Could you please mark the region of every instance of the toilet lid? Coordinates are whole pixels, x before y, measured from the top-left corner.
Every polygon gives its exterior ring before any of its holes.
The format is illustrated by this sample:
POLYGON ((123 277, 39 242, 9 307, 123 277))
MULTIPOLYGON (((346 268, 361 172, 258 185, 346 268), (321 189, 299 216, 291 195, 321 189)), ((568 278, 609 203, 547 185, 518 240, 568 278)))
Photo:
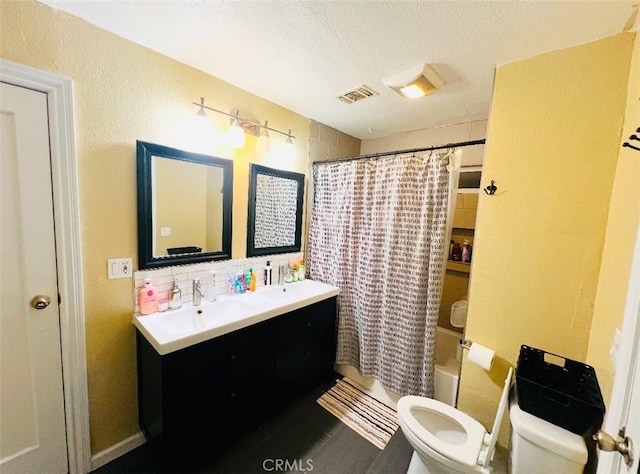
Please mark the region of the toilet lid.
POLYGON ((486 431, 483 425, 468 415, 446 404, 436 400, 423 397, 410 396, 401 397, 397 404, 398 417, 400 417, 411 432, 425 444, 435 451, 447 458, 458 463, 469 466, 476 466, 486 431), (437 436, 426 428, 416 419, 411 410, 416 408, 421 409, 452 420, 460 425, 466 432, 466 440, 462 443, 450 443, 437 436))

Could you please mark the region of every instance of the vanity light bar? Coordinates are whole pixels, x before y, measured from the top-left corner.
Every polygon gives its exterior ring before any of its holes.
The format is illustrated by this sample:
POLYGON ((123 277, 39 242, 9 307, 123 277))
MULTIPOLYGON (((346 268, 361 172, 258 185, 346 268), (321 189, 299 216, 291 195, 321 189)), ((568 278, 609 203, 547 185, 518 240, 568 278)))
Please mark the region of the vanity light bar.
POLYGON ((200 97, 200 103, 193 102, 192 105, 199 107, 198 115, 202 115, 207 116, 204 112, 205 109, 211 111, 227 116, 237 121, 242 128, 248 129, 255 135, 259 135, 260 129, 264 129, 278 133, 286 136, 288 141, 297 137, 291 135, 291 129, 288 133, 267 126, 267 121, 264 126, 251 120, 242 118, 238 116, 239 112, 233 113, 229 113, 204 105, 204 97, 200 97))

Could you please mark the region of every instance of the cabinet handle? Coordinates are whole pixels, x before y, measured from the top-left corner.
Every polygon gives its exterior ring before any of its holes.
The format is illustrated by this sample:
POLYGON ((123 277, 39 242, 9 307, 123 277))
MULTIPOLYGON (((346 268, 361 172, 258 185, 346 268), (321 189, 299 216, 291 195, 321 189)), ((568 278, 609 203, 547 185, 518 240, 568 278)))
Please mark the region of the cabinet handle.
POLYGON ((230 360, 233 361, 237 359, 237 358, 236 354, 232 354, 230 357, 230 360))
POLYGON ((307 322, 306 325, 309 329, 312 325, 312 324, 311 322, 307 322))

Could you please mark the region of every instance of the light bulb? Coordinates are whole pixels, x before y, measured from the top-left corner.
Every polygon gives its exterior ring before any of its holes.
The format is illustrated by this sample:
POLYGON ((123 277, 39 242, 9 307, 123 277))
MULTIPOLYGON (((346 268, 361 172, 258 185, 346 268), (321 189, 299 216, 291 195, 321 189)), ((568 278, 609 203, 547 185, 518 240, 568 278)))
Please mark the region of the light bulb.
POLYGON ((229 129, 227 133, 228 143, 231 148, 239 149, 244 147, 245 141, 245 135, 243 129, 239 126, 237 116, 232 125, 229 129))
POLYGON ((295 146, 292 140, 291 131, 290 129, 286 140, 283 147, 283 154, 285 159, 292 160, 295 158, 296 154, 295 146))
POLYGON ((261 128, 261 132, 258 138, 257 143, 257 152, 262 155, 267 155, 269 152, 271 147, 271 143, 269 134, 267 128, 266 128, 268 123, 269 122, 265 121, 265 125, 261 128))

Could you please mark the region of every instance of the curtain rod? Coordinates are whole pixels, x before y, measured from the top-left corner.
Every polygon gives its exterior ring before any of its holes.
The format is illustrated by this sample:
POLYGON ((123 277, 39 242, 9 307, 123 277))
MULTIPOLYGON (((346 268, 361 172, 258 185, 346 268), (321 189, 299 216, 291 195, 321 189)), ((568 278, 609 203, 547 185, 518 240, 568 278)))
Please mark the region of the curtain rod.
POLYGON ((388 152, 382 152, 345 158, 338 158, 327 160, 317 160, 312 162, 313 165, 320 164, 326 164, 340 162, 354 161, 385 156, 419 152, 451 148, 459 148, 469 146, 485 144, 486 139, 481 139, 477 140, 469 141, 436 146, 419 148, 392 151, 388 152))

